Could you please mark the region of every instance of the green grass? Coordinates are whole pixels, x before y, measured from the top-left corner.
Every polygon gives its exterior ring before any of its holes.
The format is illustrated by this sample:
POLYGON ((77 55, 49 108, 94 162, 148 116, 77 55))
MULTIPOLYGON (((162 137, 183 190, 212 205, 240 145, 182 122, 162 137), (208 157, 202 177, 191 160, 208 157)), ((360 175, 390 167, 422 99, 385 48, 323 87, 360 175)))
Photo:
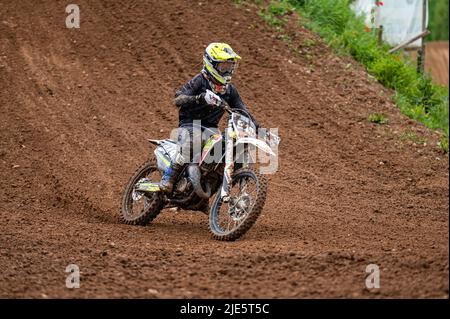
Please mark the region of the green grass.
POLYGON ((357 18, 349 7, 350 0, 281 0, 272 1, 261 9, 260 14, 266 22, 276 27, 278 31, 283 31, 282 27, 287 21, 286 16, 295 9, 302 17, 302 24, 321 36, 338 54, 350 55, 365 66, 369 74, 375 77, 380 83, 389 88, 395 90, 394 100, 401 111, 409 117, 423 123, 429 128, 443 131, 446 142, 440 144, 443 149, 448 143, 449 124, 448 119, 448 88, 432 83, 430 78, 417 73, 415 65, 409 60, 402 57, 401 53, 388 54, 388 45, 379 46, 376 31, 368 31, 364 24, 363 17, 357 18))
POLYGON ((274 26, 280 31, 282 30, 282 26, 284 26, 287 21, 286 15, 288 15, 292 13, 294 9, 289 3, 285 2, 271 1, 267 6, 262 8, 259 12, 259 14, 263 19, 266 22, 270 25, 274 26))
POLYGON ((245 0, 232 0, 232 1, 236 7, 240 7, 240 6, 243 2, 245 0))
POLYGON ((301 46, 303 47, 312 48, 310 47, 314 47, 318 44, 317 43, 315 40, 311 39, 305 39, 304 41, 303 39, 301 46))
POLYGON ((441 138, 439 144, 440 147, 444 153, 448 153, 449 149, 448 146, 449 148, 449 142, 448 137, 444 136, 442 137, 441 138))
POLYGON ((373 123, 380 124, 387 124, 388 122, 388 117, 385 115, 381 113, 372 113, 374 114, 369 114, 368 119, 368 121, 373 123))
POLYGON ((291 43, 291 38, 286 34, 282 34, 278 36, 278 39, 282 40, 284 42, 289 43, 287 44, 291 43))
POLYGON ((426 139, 417 135, 416 133, 410 130, 406 130, 400 134, 400 139, 404 141, 408 140, 418 145, 422 145, 426 143, 426 139))

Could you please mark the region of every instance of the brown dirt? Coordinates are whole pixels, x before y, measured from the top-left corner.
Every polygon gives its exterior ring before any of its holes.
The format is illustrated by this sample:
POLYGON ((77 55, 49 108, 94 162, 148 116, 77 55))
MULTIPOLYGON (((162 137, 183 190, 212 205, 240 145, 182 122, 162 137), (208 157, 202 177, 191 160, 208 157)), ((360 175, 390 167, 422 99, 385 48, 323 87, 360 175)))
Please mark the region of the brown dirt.
POLYGON ((350 59, 335 56, 317 37, 303 28, 290 26, 290 33, 301 54, 296 54, 263 23, 252 6, 235 7, 230 1, 108 1, 80 0, 81 30, 68 30, 64 26, 66 1, 55 0, 29 1, 2 0, 0 14, 0 204, 0 297, 159 297, 312 297, 448 297, 448 157, 441 154, 436 146, 438 135, 401 115, 389 98, 391 93, 366 75, 362 67, 350 59), (243 58, 235 82, 244 98, 259 120, 268 127, 279 127, 283 142, 280 148, 280 167, 277 174, 270 176, 268 201, 261 217, 247 235, 235 243, 214 242, 209 235, 206 216, 200 213, 164 211, 149 227, 126 226, 117 222, 118 207, 123 186, 134 169, 148 157, 151 150, 145 138, 164 138, 177 123, 177 112, 172 101, 174 90, 200 70, 202 49, 213 40, 228 41, 243 58), (366 265, 376 263, 381 268, 381 289, 374 291, 365 290, 366 265), (72 262, 80 266, 81 272, 81 289, 65 288, 65 267, 72 262), (383 112, 389 116, 390 124, 379 126, 365 120, 372 112, 383 112))

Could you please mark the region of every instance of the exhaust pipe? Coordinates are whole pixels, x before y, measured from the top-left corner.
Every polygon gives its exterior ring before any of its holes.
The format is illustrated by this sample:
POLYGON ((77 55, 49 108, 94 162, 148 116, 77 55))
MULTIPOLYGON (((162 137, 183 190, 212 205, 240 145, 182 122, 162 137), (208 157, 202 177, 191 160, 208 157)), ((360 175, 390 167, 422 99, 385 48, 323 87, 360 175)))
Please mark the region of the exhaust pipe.
POLYGON ((206 190, 204 190, 201 184, 201 174, 199 166, 196 164, 190 164, 187 169, 188 169, 188 175, 194 189, 194 191, 199 197, 207 199, 210 198, 211 194, 211 186, 208 182, 206 185, 206 190))

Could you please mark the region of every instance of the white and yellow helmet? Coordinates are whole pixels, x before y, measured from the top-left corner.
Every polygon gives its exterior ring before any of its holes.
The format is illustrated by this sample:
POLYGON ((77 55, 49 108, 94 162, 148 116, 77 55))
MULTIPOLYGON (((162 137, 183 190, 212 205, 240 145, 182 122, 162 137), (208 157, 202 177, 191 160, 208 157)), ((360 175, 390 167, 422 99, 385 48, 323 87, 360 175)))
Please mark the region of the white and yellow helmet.
POLYGON ((215 83, 216 84, 225 86, 230 83, 233 74, 237 67, 238 61, 242 58, 237 54, 235 53, 231 46, 225 43, 210 43, 205 50, 203 58, 204 70, 215 83))

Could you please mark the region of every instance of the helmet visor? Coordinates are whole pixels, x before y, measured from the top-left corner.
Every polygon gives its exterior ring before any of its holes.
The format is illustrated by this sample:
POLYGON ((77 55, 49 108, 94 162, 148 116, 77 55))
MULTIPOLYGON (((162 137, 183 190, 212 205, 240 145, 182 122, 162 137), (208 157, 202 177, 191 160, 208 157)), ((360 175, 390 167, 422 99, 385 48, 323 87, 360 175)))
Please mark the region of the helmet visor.
POLYGON ((237 62, 233 61, 224 61, 226 62, 221 62, 217 63, 217 70, 222 74, 232 74, 236 68, 237 66, 237 62))

